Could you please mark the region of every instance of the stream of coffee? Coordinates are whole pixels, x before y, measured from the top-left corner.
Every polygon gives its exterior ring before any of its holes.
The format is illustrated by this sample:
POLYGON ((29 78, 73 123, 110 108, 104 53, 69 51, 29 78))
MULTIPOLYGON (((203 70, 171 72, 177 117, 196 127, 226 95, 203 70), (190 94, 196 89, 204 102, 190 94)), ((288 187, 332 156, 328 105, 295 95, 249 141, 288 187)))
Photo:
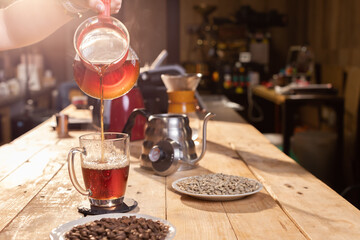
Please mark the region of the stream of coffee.
POLYGON ((101 133, 101 158, 100 162, 104 162, 104 139, 104 104, 103 89, 104 91, 103 84, 103 76, 105 71, 101 68, 99 76, 100 78, 100 86, 101 90, 100 97, 100 115, 101 133))
MULTIPOLYGON (((91 64, 91 67, 87 66, 84 62, 79 59, 75 59, 73 67, 74 67, 74 74, 75 80, 82 91, 88 95, 95 98, 100 99, 100 114, 101 136, 102 140, 104 140, 104 100, 114 99, 122 96, 132 89, 132 88, 136 83, 140 71, 139 61, 135 53, 132 49, 131 51, 129 59, 125 60, 123 64, 119 65, 116 63, 91 64)), ((108 60, 103 62, 109 62, 108 60)))
POLYGON ((104 109, 104 100, 108 100, 115 99, 124 95, 133 88, 136 83, 140 69, 138 58, 133 50, 129 47, 129 36, 126 28, 119 20, 110 17, 110 0, 103 0, 106 10, 104 14, 91 18, 79 26, 75 34, 74 42, 77 53, 75 57, 73 67, 75 80, 77 84, 84 93, 89 96, 100 100, 100 120, 101 142, 101 156, 100 163, 105 163, 108 161, 106 152, 104 121, 104 116, 106 109, 104 109))
POLYGON ((101 134, 101 157, 100 162, 103 163, 105 162, 104 155, 105 150, 104 147, 104 139, 105 141, 104 134, 104 86, 103 81, 104 75, 106 71, 111 64, 109 65, 107 64, 97 69, 99 75, 100 85, 100 116, 101 134))

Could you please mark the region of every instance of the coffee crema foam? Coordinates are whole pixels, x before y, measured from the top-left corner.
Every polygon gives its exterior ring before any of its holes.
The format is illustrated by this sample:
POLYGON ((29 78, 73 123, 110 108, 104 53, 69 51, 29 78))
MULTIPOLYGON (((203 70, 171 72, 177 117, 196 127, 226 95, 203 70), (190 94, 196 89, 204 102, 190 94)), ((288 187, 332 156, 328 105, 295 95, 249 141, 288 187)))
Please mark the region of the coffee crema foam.
POLYGON ((127 157, 126 156, 122 156, 122 158, 117 157, 115 158, 106 158, 106 156, 104 160, 102 160, 99 158, 87 158, 82 161, 82 168, 94 169, 99 170, 106 170, 122 168, 126 167, 129 165, 129 161, 127 161, 127 157), (105 161, 105 162, 102 161, 106 160, 105 161))

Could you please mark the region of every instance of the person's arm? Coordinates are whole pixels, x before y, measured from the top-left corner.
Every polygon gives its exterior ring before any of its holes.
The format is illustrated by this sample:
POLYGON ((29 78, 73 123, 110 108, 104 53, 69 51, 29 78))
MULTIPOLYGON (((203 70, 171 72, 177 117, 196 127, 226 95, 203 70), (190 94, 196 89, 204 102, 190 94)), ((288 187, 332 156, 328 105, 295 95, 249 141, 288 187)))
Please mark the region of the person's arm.
MULTIPOLYGON (((72 17, 66 13, 66 11, 59 0, 18 0, 4 9, 0 9, 0 51, 3 50, 22 47, 35 43, 44 39, 63 25, 72 19, 72 17)), ((91 9, 96 12, 100 12, 104 11, 104 6, 100 0, 74 0, 78 6, 91 9)), ((114 13, 118 12, 121 6, 122 0, 113 0, 111 6, 111 12, 114 13)))
POLYGON ((69 15, 67 15, 65 10, 58 0, 19 0, 4 9, 0 9, 0 50, 15 48, 29 45, 42 40, 67 22, 73 18, 69 15))

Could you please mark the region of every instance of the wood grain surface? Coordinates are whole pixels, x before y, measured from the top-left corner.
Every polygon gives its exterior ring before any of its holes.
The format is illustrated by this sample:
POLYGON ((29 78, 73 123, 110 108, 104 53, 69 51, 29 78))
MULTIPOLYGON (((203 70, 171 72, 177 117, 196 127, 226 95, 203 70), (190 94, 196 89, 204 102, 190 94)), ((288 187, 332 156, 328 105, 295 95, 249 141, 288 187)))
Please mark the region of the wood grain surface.
MULTIPOLYGON (((360 234, 360 212, 335 192, 292 160, 271 144, 265 137, 249 124, 243 122, 219 121, 215 119, 208 122, 207 152, 196 168, 186 171, 179 171, 167 177, 157 176, 151 171, 139 167, 139 158, 141 153, 142 141, 131 142, 131 166, 126 193, 126 197, 134 199, 138 202, 138 207, 132 212, 146 214, 168 220, 177 228, 176 239, 325 239, 356 239, 360 234), (238 200, 221 202, 200 200, 177 193, 171 187, 171 183, 179 178, 209 173, 222 173, 242 176, 259 180, 265 187, 258 193, 238 200)), ((76 191, 69 180, 66 160, 69 149, 78 146, 78 137, 89 131, 71 131, 69 138, 59 138, 51 126, 54 119, 49 120, 9 144, 0 147, 0 188, 3 192, 0 196, 0 239, 48 239, 52 229, 62 224, 83 217, 77 211, 77 206, 89 206, 88 200, 76 191)), ((64 111, 78 117, 89 117, 88 112, 80 112, 71 106, 64 111)), ((78 165, 77 175, 81 180, 81 171, 78 165)))

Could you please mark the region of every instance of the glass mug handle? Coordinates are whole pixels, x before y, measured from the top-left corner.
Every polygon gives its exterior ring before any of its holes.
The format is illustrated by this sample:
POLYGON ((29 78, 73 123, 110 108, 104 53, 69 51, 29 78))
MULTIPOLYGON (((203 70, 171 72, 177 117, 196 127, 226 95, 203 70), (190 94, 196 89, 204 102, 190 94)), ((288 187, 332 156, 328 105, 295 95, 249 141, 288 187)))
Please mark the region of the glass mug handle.
POLYGON ((85 148, 76 147, 71 149, 68 155, 68 170, 70 178, 71 181, 76 190, 81 194, 86 196, 90 196, 91 194, 92 193, 88 190, 85 190, 79 183, 76 177, 76 176, 74 168, 74 160, 75 154, 79 153, 85 155, 86 157, 86 152, 85 148))

